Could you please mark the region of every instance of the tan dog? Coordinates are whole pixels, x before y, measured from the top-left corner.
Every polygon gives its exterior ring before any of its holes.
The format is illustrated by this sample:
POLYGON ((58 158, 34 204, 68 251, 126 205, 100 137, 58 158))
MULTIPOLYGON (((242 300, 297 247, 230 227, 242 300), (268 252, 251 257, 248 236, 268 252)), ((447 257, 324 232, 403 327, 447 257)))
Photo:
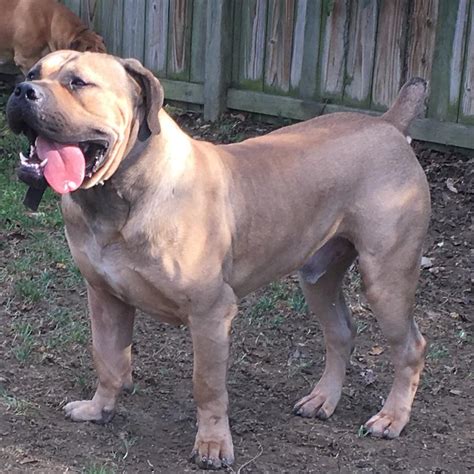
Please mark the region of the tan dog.
POLYGON ((298 269, 306 299, 323 326, 327 352, 325 372, 311 393, 295 405, 296 414, 325 419, 332 415, 340 398, 346 367, 354 342, 355 330, 340 288, 345 272, 357 256, 369 301, 394 353, 395 381, 382 409, 366 423, 367 429, 375 436, 396 438, 407 423, 424 361, 425 342, 413 320, 412 312, 423 241, 428 226, 430 202, 427 180, 403 133, 424 102, 426 82, 416 78, 405 85, 393 107, 380 118, 353 113, 340 113, 312 119, 238 144, 219 146, 187 137, 162 108, 163 94, 159 81, 137 61, 68 51, 49 54, 29 73, 32 80, 19 85, 8 103, 8 119, 13 131, 25 133, 34 145, 30 156, 21 158, 28 175, 45 176, 50 186, 63 194, 62 205, 68 241, 75 260, 86 280, 92 324, 93 352, 99 383, 93 399, 66 404, 66 414, 75 421, 111 419, 120 390, 132 384, 131 349, 135 307, 149 313, 160 320, 190 327, 194 353, 194 395, 197 405, 198 430, 193 455, 199 466, 213 468, 232 463, 234 455, 229 425, 226 380, 231 325, 239 298, 269 282, 298 269))
POLYGON ((99 35, 87 28, 75 14, 63 5, 54 0, 0 0, 0 66, 4 73, 13 73, 10 66, 13 64, 20 68, 24 75, 40 58, 53 51, 64 49, 73 49, 79 51, 86 51, 105 52, 105 47, 102 39, 99 35))

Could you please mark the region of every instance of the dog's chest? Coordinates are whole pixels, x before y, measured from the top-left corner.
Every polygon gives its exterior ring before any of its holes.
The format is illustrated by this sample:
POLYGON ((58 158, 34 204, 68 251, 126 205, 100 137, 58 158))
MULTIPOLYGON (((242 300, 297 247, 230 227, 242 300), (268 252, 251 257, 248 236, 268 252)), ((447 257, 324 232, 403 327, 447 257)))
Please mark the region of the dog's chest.
POLYGON ((110 235, 88 232, 79 247, 72 237, 69 237, 71 249, 84 277, 93 285, 97 285, 105 289, 121 300, 165 322, 178 325, 186 322, 183 309, 183 302, 177 297, 178 293, 173 291, 173 284, 172 277, 165 272, 159 262, 147 254, 145 250, 139 243, 126 241, 118 235, 110 235))

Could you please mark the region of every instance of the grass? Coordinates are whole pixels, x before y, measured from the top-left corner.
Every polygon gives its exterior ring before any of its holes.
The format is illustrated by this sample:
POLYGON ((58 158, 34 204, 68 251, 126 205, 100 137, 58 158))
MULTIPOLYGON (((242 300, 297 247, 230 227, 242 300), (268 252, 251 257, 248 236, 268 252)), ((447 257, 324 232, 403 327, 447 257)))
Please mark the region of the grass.
POLYGON ((0 386, 0 402, 6 406, 8 410, 13 411, 17 415, 23 416, 28 414, 34 406, 33 404, 27 401, 17 397, 14 395, 10 394, 4 389, 0 386))
POLYGON ((305 301, 304 296, 299 286, 291 281, 287 280, 281 280, 283 281, 273 282, 265 288, 264 293, 247 312, 247 316, 250 324, 257 324, 259 325, 268 324, 273 327, 277 327, 284 323, 286 314, 290 312, 304 314, 308 312, 308 307, 305 301))
POLYGON ((85 467, 82 471, 83 474, 113 474, 117 471, 112 468, 108 466, 104 465, 99 465, 94 463, 92 465, 85 467))
POLYGON ((430 360, 437 360, 445 358, 449 356, 449 350, 445 347, 439 344, 433 343, 429 348, 426 358, 430 360))
MULTIPOLYGON (((65 239, 59 201, 56 195, 49 190, 45 193, 38 212, 31 212, 24 207, 23 200, 27 187, 16 179, 16 171, 19 151, 27 152, 28 144, 23 137, 15 136, 9 131, 4 114, 0 111, 0 296, 4 303, 3 308, 13 341, 11 351, 17 361, 25 363, 35 356, 42 357, 40 349, 58 350, 71 344, 86 345, 89 339, 89 327, 85 320, 85 308, 80 305, 71 305, 69 293, 84 292, 83 280, 73 262, 65 239), (68 292, 67 296, 63 296, 64 292, 68 292)), ((0 104, 5 102, 5 96, 0 96, 0 104)))

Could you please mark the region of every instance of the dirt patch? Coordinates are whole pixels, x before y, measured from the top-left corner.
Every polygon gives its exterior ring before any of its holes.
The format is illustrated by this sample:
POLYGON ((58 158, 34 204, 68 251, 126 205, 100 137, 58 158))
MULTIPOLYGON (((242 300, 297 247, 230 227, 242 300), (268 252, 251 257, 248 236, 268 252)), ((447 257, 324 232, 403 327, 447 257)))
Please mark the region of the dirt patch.
MULTIPOLYGON (((350 305, 360 331, 341 402, 332 418, 326 422, 297 418, 290 413, 294 402, 309 391, 322 372, 324 355, 322 335, 315 318, 308 312, 293 275, 245 298, 233 329, 232 365, 229 374, 232 431, 237 459, 234 471, 255 473, 282 472, 366 471, 465 472, 474 470, 472 447, 472 256, 473 226, 472 219, 473 161, 455 152, 442 153, 414 145, 431 185, 433 212, 416 306, 416 319, 430 343, 426 367, 408 428, 397 441, 383 441, 360 436, 359 426, 379 409, 391 383, 392 373, 386 346, 360 290, 357 267, 346 280, 350 305)), ((0 268, 3 273, 0 288, 0 472, 77 472, 96 473, 119 472, 188 472, 200 470, 187 461, 195 433, 195 416, 191 385, 192 368, 191 345, 188 331, 163 325, 144 315, 137 319, 134 348, 135 392, 120 399, 117 415, 109 425, 76 424, 64 419, 61 408, 66 401, 93 394, 95 379, 89 349, 89 338, 83 285, 72 270, 59 223, 41 221, 34 231, 25 231, 22 224, 10 219, 0 231, 0 268), (45 254, 38 260, 24 260, 40 250, 45 254), (12 277, 20 273, 19 265, 24 263, 20 279, 12 277)), ((206 124, 196 114, 178 113, 178 121, 196 137, 225 143, 264 133, 278 126, 253 121, 244 114, 229 115, 217 125, 206 124)), ((4 173, 13 174, 13 168, 5 167, 4 173)))

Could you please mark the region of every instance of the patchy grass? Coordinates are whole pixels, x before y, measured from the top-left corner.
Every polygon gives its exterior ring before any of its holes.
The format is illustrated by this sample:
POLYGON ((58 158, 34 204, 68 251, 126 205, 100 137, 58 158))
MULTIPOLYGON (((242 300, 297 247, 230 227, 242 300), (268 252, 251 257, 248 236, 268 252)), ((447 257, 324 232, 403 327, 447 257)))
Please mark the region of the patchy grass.
POLYGON ((104 465, 92 464, 92 465, 85 467, 82 472, 84 474, 113 474, 117 471, 112 468, 108 466, 104 465))
POLYGON ((309 310, 304 298, 302 291, 298 284, 291 279, 284 279, 284 280, 273 282, 263 289, 262 293, 246 312, 249 324, 256 324, 259 326, 264 326, 277 327, 284 323, 286 317, 289 313, 306 314, 309 310))
POLYGON ((28 414, 35 407, 32 403, 27 401, 7 392, 7 391, 0 386, 0 403, 6 406, 7 410, 12 411, 15 415, 24 416, 28 414))
POLYGON ((3 256, 0 268, 0 284, 2 288, 3 306, 8 316, 9 326, 5 329, 11 333, 13 342, 10 351, 18 362, 25 363, 36 356, 41 360, 44 356, 44 349, 57 350, 72 343, 83 345, 87 343, 89 329, 84 317, 72 312, 67 298, 63 297, 64 292, 83 292, 84 288, 80 274, 73 262, 65 239, 58 197, 49 190, 45 193, 38 212, 31 212, 25 208, 22 202, 27 189, 15 176, 19 150, 27 151, 28 145, 24 138, 13 135, 8 129, 4 114, 0 113, 0 245, 3 256))

